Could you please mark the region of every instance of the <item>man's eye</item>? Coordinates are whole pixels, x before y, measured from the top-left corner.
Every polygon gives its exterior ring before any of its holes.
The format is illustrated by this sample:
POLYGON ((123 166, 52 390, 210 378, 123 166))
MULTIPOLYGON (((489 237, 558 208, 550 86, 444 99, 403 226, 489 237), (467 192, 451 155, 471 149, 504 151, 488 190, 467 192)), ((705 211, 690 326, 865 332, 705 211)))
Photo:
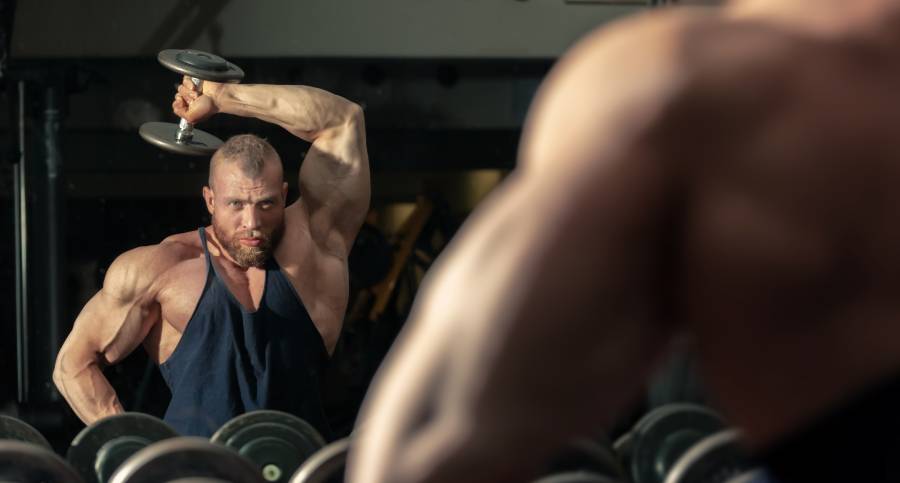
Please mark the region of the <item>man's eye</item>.
POLYGON ((230 201, 228 204, 230 207, 239 208, 243 205, 242 204, 240 201, 230 201))
POLYGON ((260 203, 260 208, 263 209, 268 209, 272 207, 274 203, 272 202, 266 201, 268 202, 264 202, 260 203))

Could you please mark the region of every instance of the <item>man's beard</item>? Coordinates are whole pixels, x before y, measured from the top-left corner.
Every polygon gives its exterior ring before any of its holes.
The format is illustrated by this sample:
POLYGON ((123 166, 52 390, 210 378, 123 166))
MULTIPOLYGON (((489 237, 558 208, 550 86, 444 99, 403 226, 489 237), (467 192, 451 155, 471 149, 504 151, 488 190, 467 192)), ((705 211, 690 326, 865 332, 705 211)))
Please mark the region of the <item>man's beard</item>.
POLYGON ((251 267, 262 268, 271 255, 280 240, 283 233, 283 223, 279 223, 270 233, 266 233, 261 230, 257 230, 237 232, 230 238, 226 237, 224 231, 219 228, 213 219, 213 229, 217 238, 232 258, 240 267, 245 268, 251 267), (261 240, 257 247, 245 246, 240 243, 241 238, 257 238, 261 240))

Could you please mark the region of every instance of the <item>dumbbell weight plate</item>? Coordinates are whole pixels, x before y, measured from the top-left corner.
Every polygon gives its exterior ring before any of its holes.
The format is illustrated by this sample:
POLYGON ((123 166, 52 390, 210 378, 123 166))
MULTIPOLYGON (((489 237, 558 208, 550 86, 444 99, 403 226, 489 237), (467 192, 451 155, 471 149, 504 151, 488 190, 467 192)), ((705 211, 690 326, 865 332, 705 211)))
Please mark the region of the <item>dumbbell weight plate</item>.
POLYGON ((223 143, 218 137, 204 131, 194 128, 192 132, 192 137, 184 142, 176 142, 176 134, 179 129, 179 125, 174 123, 156 122, 148 122, 141 125, 139 133, 144 140, 158 147, 171 152, 184 155, 204 156, 213 154, 223 143))
POLYGON ((244 71, 236 65, 217 55, 190 49, 167 49, 158 53, 158 61, 165 67, 177 73, 200 79, 216 82, 238 82, 244 77, 244 71))
POLYGON ((656 408, 639 420, 632 431, 632 452, 626 459, 630 460, 632 478, 635 483, 662 483, 675 461, 692 445, 701 439, 724 428, 724 422, 716 413, 705 407, 687 403, 674 403, 656 408))
POLYGON ((178 481, 184 483, 191 481, 196 483, 205 482, 225 481, 233 483, 264 483, 257 468, 251 463, 230 449, 196 437, 180 437, 158 442, 139 451, 123 463, 112 476, 109 483, 154 483, 178 481))
POLYGON ((350 438, 344 438, 326 445, 307 459, 291 477, 290 483, 324 483, 332 481, 342 482, 350 443, 350 438))
POLYGON ((234 418, 222 426, 210 439, 214 443, 224 444, 255 463, 261 470, 266 481, 287 482, 300 465, 309 457, 325 445, 324 439, 309 423, 291 414, 272 410, 258 410, 234 418))
POLYGON ((739 433, 735 430, 725 430, 706 437, 689 448, 675 463, 667 475, 664 483, 724 483, 741 474, 750 468, 748 459, 739 446, 739 433))
POLYGON ((82 478, 63 459, 47 448, 21 441, 13 440, 0 441, 0 481, 6 482, 29 483, 82 483, 82 478))
POLYGON ((41 446, 41 447, 52 450, 51 446, 44 436, 36 429, 23 421, 6 415, 0 415, 0 440, 15 440, 41 446))
POLYGON ((177 432, 162 420, 149 415, 138 413, 124 413, 102 419, 81 431, 74 439, 67 453, 67 459, 87 483, 106 483, 119 465, 136 452, 158 441, 178 436, 177 432))

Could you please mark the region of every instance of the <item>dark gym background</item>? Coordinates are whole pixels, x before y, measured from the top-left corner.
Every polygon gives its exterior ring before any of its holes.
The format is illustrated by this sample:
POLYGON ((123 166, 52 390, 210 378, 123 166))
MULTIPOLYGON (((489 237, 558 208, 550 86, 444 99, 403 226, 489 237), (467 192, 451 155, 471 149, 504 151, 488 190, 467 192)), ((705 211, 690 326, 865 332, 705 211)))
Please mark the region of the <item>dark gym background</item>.
MULTIPOLYGON (((245 69, 245 83, 299 83, 325 88, 365 107, 373 186, 372 213, 351 257, 352 291, 346 324, 325 390, 334 426, 347 433, 371 376, 404 321, 415 290, 431 262, 479 200, 514 166, 522 122, 536 89, 558 55, 583 33, 623 14, 650 7, 653 1, 494 0, 477 2, 404 0, 294 1, 158 0, 154 2, 0 0, 0 154, 0 346, 0 412, 16 415, 36 426, 62 449, 82 426, 49 382, 55 354, 81 307, 100 287, 106 268, 117 255, 134 246, 157 243, 169 234, 191 230, 209 221, 199 195, 207 173, 207 159, 170 155, 143 142, 136 132, 143 121, 176 121, 169 108, 178 76, 157 64, 155 53, 164 48, 194 48, 218 53, 245 69), (378 295, 388 295, 388 305, 378 309, 378 295)), ((170 397, 156 370, 139 348, 123 363, 106 371, 126 409, 161 415, 170 397)), ((198 127, 221 137, 250 131, 268 138, 284 158, 286 176, 296 197, 296 172, 307 145, 276 126, 223 114, 198 127)))

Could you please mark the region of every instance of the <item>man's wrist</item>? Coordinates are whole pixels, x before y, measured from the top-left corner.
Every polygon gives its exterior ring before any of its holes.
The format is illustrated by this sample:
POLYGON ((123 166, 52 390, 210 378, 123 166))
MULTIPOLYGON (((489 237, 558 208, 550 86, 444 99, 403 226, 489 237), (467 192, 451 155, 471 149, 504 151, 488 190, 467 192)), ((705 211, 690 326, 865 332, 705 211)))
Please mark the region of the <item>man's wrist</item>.
POLYGON ((224 83, 204 82, 203 87, 203 94, 209 97, 212 101, 216 111, 217 112, 221 111, 221 100, 223 97, 223 91, 227 89, 228 84, 224 83))

